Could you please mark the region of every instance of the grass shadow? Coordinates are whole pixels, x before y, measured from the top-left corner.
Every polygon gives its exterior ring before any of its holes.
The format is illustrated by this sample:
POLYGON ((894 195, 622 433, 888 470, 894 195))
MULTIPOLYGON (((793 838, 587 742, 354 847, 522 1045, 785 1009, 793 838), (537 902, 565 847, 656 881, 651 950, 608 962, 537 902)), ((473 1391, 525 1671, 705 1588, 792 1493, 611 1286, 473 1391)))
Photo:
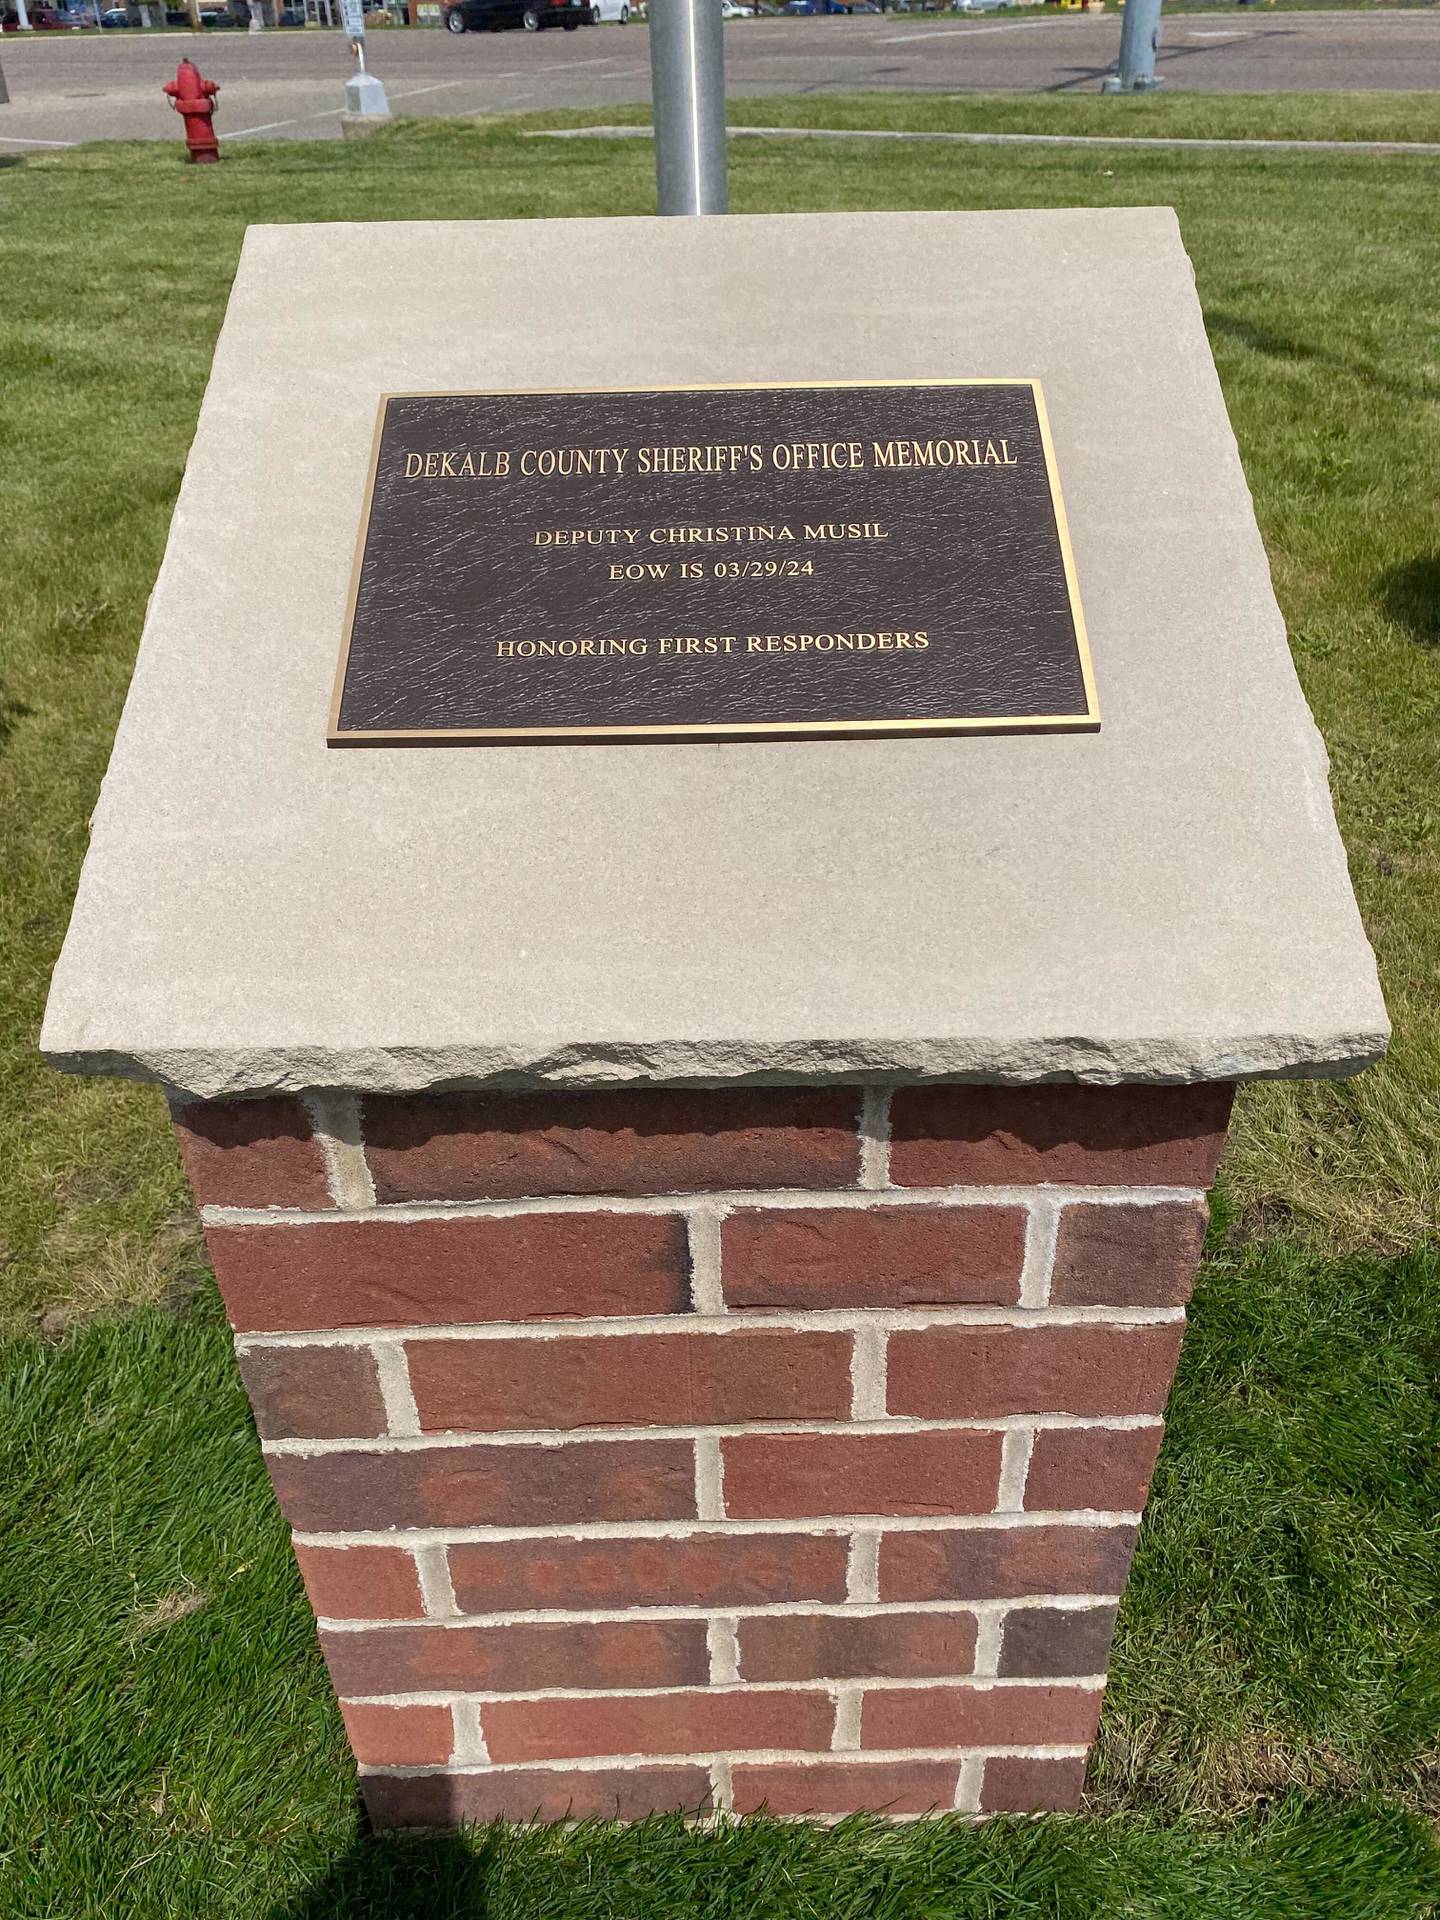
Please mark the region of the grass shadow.
POLYGON ((1406 401, 1434 401, 1436 390, 1434 379, 1424 376, 1415 379, 1383 373, 1372 361, 1368 363, 1286 335, 1238 315, 1210 308, 1205 315, 1205 324, 1213 345, 1219 337, 1277 361, 1288 361, 1298 365, 1312 362, 1406 401))
POLYGON ((358 1841, 299 1901, 271 1909, 267 1920, 619 1920, 962 1920, 1104 1920, 1116 1913, 1193 1920, 1392 1920, 1418 1920, 1428 1909, 1436 1856, 1422 1821, 1393 1806, 1283 1793, 1268 1807, 1231 1825, 1160 1827, 1114 1821, 997 1819, 979 1830, 953 1817, 891 1826, 855 1815, 833 1827, 750 1818, 700 1830, 668 1816, 627 1824, 585 1821, 572 1828, 501 1824, 458 1834, 381 1835, 358 1841))
POLYGON ((1440 647, 1440 553, 1430 553, 1399 564, 1382 572, 1378 581, 1381 603, 1389 619, 1406 630, 1413 641, 1422 646, 1440 647))
POLYGON ((1330 359, 1332 364, 1340 364, 1322 350, 1241 316, 1213 311, 1206 316, 1208 329, 1225 335, 1237 342, 1270 358, 1302 361, 1330 359))
POLYGON ((272 1909, 267 1920, 483 1920, 489 1910, 487 1887, 493 1845, 484 1838, 471 1845, 459 1832, 376 1833, 366 1825, 349 1850, 299 1898, 272 1909))
POLYGON ((6 745, 18 721, 22 720, 31 716, 33 709, 18 700, 11 699, 0 684, 0 750, 6 745))

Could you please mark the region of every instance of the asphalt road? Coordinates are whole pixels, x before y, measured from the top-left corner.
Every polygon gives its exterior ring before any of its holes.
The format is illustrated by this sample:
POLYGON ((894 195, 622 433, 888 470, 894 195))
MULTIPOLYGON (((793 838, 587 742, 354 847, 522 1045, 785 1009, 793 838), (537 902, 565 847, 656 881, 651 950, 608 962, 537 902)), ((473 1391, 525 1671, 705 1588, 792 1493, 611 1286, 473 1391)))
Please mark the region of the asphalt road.
MULTIPOLYGON (((0 109, 0 146, 15 150, 104 138, 178 138, 178 124, 160 90, 181 55, 190 52, 222 87, 221 137, 336 138, 350 62, 338 32, 296 30, 263 34, 144 35, 123 31, 5 36, 0 51, 12 101, 0 109)), ((969 20, 884 16, 732 22, 726 32, 727 90, 734 95, 863 91, 1094 90, 1117 56, 1121 19, 1108 12, 969 20)), ((1231 12, 1179 17, 1168 22, 1160 64, 1171 88, 1201 91, 1411 89, 1440 88, 1440 13, 1231 12)), ((407 114, 456 115, 630 103, 649 98, 648 43, 644 27, 609 25, 562 33, 449 36, 438 29, 371 34, 371 66, 383 76, 393 110, 407 114)))

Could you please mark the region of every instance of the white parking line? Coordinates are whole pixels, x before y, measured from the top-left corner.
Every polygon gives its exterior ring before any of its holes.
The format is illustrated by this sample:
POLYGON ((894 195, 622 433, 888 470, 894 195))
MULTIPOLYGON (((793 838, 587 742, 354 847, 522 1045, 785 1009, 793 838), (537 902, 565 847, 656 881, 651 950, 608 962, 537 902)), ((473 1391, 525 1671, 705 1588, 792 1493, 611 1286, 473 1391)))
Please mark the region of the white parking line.
POLYGON ((980 27, 951 27, 927 30, 922 29, 875 41, 874 45, 897 45, 939 37, 967 36, 1024 30, 1052 23, 1045 21, 1026 21, 991 25, 980 27))
POLYGON ((301 124, 311 120, 327 117, 337 117, 345 112, 346 108, 340 107, 270 123, 263 123, 259 125, 233 131, 221 129, 222 137, 232 140, 255 134, 301 124))
POLYGON ((54 149, 75 147, 82 143, 75 141, 24 138, 16 136, 0 136, 0 145, 7 145, 54 149))
MULTIPOLYGON (((324 117, 338 117, 347 110, 340 107, 315 112, 311 114, 226 132, 224 137, 234 139, 296 125, 324 117)), ((474 84, 474 76, 392 94, 388 97, 395 100, 407 99, 445 89, 474 84)), ((502 78, 506 75, 491 75, 487 78, 502 78)))
POLYGON ((466 78, 428 85, 423 87, 392 94, 388 97, 396 100, 411 98, 441 90, 472 84, 472 79, 466 78))

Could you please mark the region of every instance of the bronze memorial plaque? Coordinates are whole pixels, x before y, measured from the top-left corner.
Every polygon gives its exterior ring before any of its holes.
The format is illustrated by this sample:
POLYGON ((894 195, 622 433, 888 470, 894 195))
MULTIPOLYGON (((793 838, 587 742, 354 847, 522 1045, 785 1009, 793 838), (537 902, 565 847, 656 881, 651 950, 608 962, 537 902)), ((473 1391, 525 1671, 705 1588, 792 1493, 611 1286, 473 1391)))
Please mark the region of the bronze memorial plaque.
POLYGON ((1019 379, 388 396, 382 403, 328 738, 336 746, 1095 729, 1100 723, 1054 456, 1039 382, 1019 379))

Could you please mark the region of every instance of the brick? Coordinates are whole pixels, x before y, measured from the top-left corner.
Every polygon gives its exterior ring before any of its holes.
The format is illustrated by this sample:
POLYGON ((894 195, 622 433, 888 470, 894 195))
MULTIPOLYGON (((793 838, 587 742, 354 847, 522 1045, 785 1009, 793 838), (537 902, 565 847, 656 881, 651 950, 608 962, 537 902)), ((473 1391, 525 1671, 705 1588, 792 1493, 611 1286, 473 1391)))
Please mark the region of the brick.
POLYGON ((1115 1606, 1084 1609, 1033 1608, 1012 1609, 1005 1617, 998 1673, 1006 1678, 1105 1674, 1116 1621, 1115 1606))
POLYGON ((432 1447, 391 1452, 353 1451, 315 1456, 270 1456, 267 1463, 281 1508, 296 1531, 371 1530, 411 1526, 553 1525, 598 1520, 661 1520, 695 1518, 693 1445, 685 1441, 599 1442, 556 1446, 432 1447))
POLYGON ((1165 1406, 1184 1331, 1178 1322, 1146 1326, 940 1327, 891 1335, 888 1348, 888 1409, 891 1414, 937 1419, 984 1418, 1024 1413, 1063 1412, 1079 1415, 1159 1414, 1165 1406))
POLYGON ((314 1438, 372 1438, 386 1432, 386 1414, 373 1355, 366 1348, 322 1347, 246 1348, 239 1353, 239 1367, 262 1439, 314 1438))
POLYGON ((1037 1432, 1026 1482, 1024 1505, 1030 1511, 1072 1511, 1086 1509, 1139 1512, 1143 1509, 1164 1429, 1158 1426, 1136 1429, 1048 1429, 1037 1432))
POLYGON ((483 1724, 488 1750, 496 1763, 624 1754, 644 1755, 691 1754, 774 1748, 829 1750, 835 1707, 825 1692, 710 1690, 688 1693, 494 1702, 483 1708, 483 1724))
POLYGON ((323 1152, 313 1133, 309 1115, 298 1099, 277 1096, 247 1101, 182 1103, 171 1108, 178 1144, 197 1204, 259 1208, 282 1207, 325 1209, 333 1206, 323 1152))
POLYGON ((424 1625, 320 1632, 335 1689, 341 1696, 454 1690, 521 1692, 555 1688, 610 1688, 703 1685, 710 1677, 704 1621, 641 1621, 479 1626, 424 1625))
POLYGON ((882 1536, 879 1558, 879 1594, 882 1601, 963 1600, 1021 1597, 1054 1593, 1121 1594, 1128 1571, 1137 1531, 1133 1523, 1117 1526, 1028 1526, 887 1533, 882 1536))
POLYGON ((1051 1290, 1052 1305, 1182 1306, 1190 1297, 1208 1223, 1208 1206, 1201 1200, 1145 1206, 1076 1204, 1061 1211, 1051 1290))
POLYGON ((722 1276, 727 1304, 741 1308, 772 1307, 824 1308, 947 1305, 973 1302, 1015 1304, 1019 1299, 1027 1213, 1022 1207, 879 1207, 860 1209, 745 1210, 733 1213, 722 1223, 722 1276))
POLYGON ((1183 1087, 993 1086, 937 1085, 896 1089, 891 1106, 891 1179, 900 1186, 1045 1183, 1209 1187, 1223 1147, 1233 1091, 1227 1083, 1183 1087))
POLYGON ((211 1227, 206 1238, 231 1321, 237 1331, 281 1331, 369 1326, 407 1326, 688 1311, 688 1253, 683 1222, 673 1217, 596 1213, 398 1222, 378 1219, 285 1226, 211 1227))
POLYGON ((457 1340, 415 1342, 406 1349, 422 1430, 562 1429, 579 1426, 728 1424, 748 1421, 847 1417, 851 1402, 851 1338, 843 1333, 737 1330, 718 1333, 637 1334, 507 1341, 457 1340))
POLYGON ((725 1510, 730 1518, 801 1517, 834 1514, 958 1514, 990 1510, 997 1495, 1001 1445, 999 1434, 966 1431, 853 1435, 763 1435, 727 1437, 722 1440, 725 1510))
POLYGON ((746 1681, 801 1681, 879 1677, 903 1678, 968 1675, 973 1669, 977 1624, 973 1613, 926 1613, 907 1615, 788 1615, 744 1618, 738 1623, 739 1675, 746 1681))
POLYGON ((1075 1812, 1079 1807, 1086 1771, 1086 1757, 1026 1758, 994 1755, 985 1761, 979 1809, 985 1813, 1075 1812))
POLYGON ((465 1612, 662 1605, 716 1607, 801 1601, 841 1601, 845 1598, 848 1543, 842 1536, 790 1534, 695 1534, 682 1539, 520 1541, 457 1543, 448 1552, 457 1602, 465 1612))
POLYGON ((442 1827, 503 1819, 514 1822, 596 1819, 639 1819, 654 1811, 702 1812, 710 1802, 709 1770, 702 1766, 589 1769, 485 1770, 467 1773, 406 1776, 362 1775, 361 1786, 371 1823, 378 1829, 409 1826, 442 1827))
POLYGON ((740 1764, 733 1768, 734 1811, 738 1815, 766 1810, 777 1816, 838 1815, 860 1810, 896 1815, 916 1815, 953 1808, 958 1784, 958 1763, 938 1761, 843 1761, 760 1765, 740 1764))
POLYGON ((294 1550, 313 1610, 321 1619, 406 1619, 424 1616, 423 1600, 414 1555, 400 1548, 365 1545, 319 1547, 296 1542, 294 1550))
POLYGON ((413 1705, 393 1706, 341 1700, 340 1707, 352 1749, 360 1766, 412 1766, 443 1765, 450 1760, 454 1744, 452 1715, 448 1707, 437 1705, 413 1705))
POLYGON ((563 1194, 645 1194, 733 1189, 853 1186, 859 1174, 858 1088, 793 1088, 653 1089, 465 1094, 414 1097, 368 1096, 363 1103, 363 1129, 369 1163, 380 1201, 501 1198, 563 1194))
POLYGON ((1102 1696, 1100 1692, 1065 1686, 1021 1686, 1000 1684, 987 1687, 936 1687, 890 1688, 866 1692, 861 1709, 861 1747, 868 1748, 992 1745, 1088 1745, 1097 1729, 1102 1696))

